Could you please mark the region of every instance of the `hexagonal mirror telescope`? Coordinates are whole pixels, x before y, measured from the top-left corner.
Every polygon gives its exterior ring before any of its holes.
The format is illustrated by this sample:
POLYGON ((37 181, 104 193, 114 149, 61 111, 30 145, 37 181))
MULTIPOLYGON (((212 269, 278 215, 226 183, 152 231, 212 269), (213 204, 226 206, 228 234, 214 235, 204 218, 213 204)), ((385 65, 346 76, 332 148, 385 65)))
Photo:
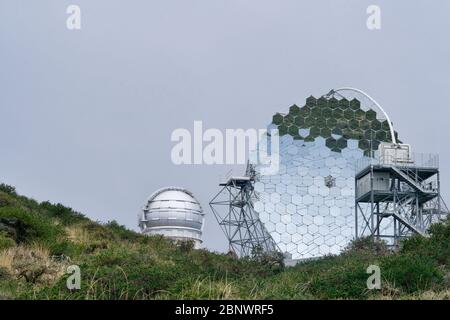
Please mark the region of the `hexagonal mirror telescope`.
POLYGON ((255 216, 262 224, 265 230, 255 232, 253 238, 249 236, 247 242, 267 233, 281 252, 286 253, 294 259, 301 259, 339 253, 354 236, 355 214, 355 162, 373 156, 381 142, 393 142, 397 140, 387 115, 372 99, 365 100, 365 96, 352 96, 343 92, 333 91, 319 98, 309 96, 303 106, 292 105, 286 113, 276 113, 273 117, 269 129, 278 129, 280 137, 279 148, 280 161, 278 173, 270 175, 261 174, 262 165, 255 163, 253 207, 255 216))

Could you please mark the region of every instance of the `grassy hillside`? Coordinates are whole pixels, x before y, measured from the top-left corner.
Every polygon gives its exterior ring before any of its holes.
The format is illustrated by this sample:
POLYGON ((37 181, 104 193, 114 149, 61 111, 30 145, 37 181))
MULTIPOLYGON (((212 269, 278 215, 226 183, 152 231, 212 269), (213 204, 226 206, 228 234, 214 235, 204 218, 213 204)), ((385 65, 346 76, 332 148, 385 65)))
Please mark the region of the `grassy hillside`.
POLYGON ((114 222, 104 224, 92 221, 62 204, 40 203, 16 194, 14 187, 1 184, 0 189, 0 299, 267 299, 450 299, 450 222, 432 227, 430 238, 414 237, 404 242, 401 251, 392 254, 380 243, 374 244, 366 238, 354 243, 343 254, 302 263, 294 267, 284 268, 279 258, 260 255, 250 259, 237 259, 230 255, 214 253, 204 250, 194 250, 189 242, 177 245, 161 237, 146 237, 128 230, 114 222), (371 263, 381 267, 382 289, 369 291, 366 287, 366 269, 371 263), (66 287, 67 267, 74 264, 80 266, 82 281, 81 290, 69 291, 66 287))

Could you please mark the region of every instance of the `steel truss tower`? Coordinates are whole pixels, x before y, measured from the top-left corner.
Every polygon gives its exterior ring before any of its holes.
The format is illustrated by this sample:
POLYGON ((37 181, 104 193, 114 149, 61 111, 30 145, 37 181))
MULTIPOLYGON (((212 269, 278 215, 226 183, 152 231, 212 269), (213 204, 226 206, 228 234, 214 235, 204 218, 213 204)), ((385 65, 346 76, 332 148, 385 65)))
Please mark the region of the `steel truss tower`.
POLYGON ((230 176, 224 182, 219 184, 222 188, 218 194, 209 202, 210 206, 221 228, 225 234, 229 242, 230 250, 240 256, 249 256, 264 252, 272 252, 279 251, 275 243, 260 220, 257 212, 253 209, 253 204, 257 197, 253 187, 255 175, 253 167, 248 164, 245 176, 230 176))
POLYGON ((371 236, 380 240, 384 240, 391 246, 398 246, 400 239, 416 233, 427 237, 427 230, 432 223, 442 221, 448 215, 448 209, 441 197, 438 162, 438 155, 417 155, 409 161, 395 161, 384 159, 373 159, 369 165, 358 168, 355 177, 355 188, 356 192, 355 203, 355 223, 356 237, 371 236))

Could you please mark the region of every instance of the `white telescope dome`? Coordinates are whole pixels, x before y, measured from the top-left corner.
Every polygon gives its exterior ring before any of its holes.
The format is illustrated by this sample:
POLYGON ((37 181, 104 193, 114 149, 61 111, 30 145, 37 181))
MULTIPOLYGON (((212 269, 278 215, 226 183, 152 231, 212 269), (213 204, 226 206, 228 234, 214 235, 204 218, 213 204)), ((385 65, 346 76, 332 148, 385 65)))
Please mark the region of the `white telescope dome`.
POLYGON ((139 221, 139 225, 143 233, 149 235, 159 234, 175 240, 193 240, 196 248, 200 247, 204 216, 202 208, 200 204, 190 191, 183 188, 175 187, 168 187, 157 190, 149 197, 144 207, 139 221))

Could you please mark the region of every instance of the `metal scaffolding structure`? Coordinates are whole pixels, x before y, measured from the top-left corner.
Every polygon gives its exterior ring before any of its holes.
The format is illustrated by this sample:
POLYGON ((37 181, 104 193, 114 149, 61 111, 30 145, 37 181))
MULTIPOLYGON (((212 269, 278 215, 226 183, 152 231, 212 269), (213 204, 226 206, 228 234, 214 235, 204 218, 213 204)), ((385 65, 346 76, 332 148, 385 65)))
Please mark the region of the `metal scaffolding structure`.
POLYGON ((448 215, 448 210, 440 194, 440 184, 438 155, 415 154, 404 157, 391 156, 381 156, 377 159, 371 159, 369 163, 357 165, 357 171, 355 177, 355 223, 356 237, 371 236, 377 239, 386 241, 391 246, 398 246, 400 239, 415 234, 419 234, 423 236, 428 236, 427 231, 431 224, 442 221, 448 215))
POLYGON ((230 249, 239 256, 249 256, 264 252, 271 252, 278 251, 275 243, 260 220, 257 213, 254 209, 253 204, 257 197, 254 190, 253 183, 254 185, 255 172, 252 165, 248 165, 245 176, 230 176, 223 182, 219 184, 222 188, 216 196, 209 203, 212 210, 221 228, 225 234, 229 243, 230 249))

